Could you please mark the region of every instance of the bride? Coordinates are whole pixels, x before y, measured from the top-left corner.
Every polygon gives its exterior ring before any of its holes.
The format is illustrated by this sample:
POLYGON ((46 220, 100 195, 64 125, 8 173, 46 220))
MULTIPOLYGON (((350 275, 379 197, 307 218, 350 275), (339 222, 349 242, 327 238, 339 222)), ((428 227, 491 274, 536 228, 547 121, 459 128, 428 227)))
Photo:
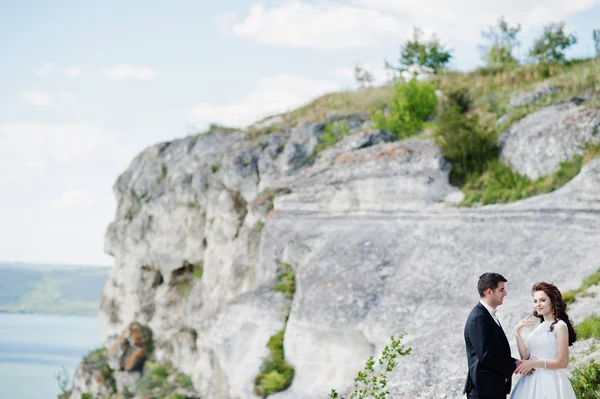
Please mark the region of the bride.
POLYGON ((566 313, 566 305, 558 288, 552 284, 541 282, 533 285, 532 290, 535 309, 533 315, 541 320, 541 323, 531 318, 531 314, 519 322, 514 329, 518 348, 522 361, 514 373, 523 374, 514 389, 510 399, 577 399, 564 369, 568 367, 569 348, 577 338, 572 323, 566 313), (520 333, 522 328, 537 325, 524 343, 520 333))

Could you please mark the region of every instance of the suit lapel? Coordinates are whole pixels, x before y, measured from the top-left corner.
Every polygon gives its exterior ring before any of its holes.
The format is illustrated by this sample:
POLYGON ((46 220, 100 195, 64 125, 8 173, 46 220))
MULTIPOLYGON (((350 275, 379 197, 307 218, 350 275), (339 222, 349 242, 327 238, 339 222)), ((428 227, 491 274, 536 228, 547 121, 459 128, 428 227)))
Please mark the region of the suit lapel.
POLYGON ((481 311, 485 313, 489 319, 489 323, 490 321, 496 329, 497 328, 503 341, 506 346, 510 347, 510 345, 502 327, 497 323, 496 322, 488 310, 480 303, 478 303, 480 310, 481 311))

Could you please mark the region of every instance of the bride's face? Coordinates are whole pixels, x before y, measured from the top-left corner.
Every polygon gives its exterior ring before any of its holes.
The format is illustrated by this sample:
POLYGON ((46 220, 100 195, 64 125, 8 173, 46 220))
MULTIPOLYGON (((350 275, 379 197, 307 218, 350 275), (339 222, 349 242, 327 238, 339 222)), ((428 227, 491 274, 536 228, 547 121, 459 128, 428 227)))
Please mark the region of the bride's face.
POLYGON ((543 316, 552 312, 552 304, 550 299, 544 291, 536 291, 533 298, 534 304, 534 309, 538 315, 543 316))

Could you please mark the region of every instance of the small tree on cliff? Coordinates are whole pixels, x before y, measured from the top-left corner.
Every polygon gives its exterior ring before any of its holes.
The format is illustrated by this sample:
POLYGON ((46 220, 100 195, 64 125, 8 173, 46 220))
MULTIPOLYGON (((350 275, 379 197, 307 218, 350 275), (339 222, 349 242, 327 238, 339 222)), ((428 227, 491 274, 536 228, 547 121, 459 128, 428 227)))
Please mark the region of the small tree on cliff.
POLYGON ((372 73, 365 68, 358 65, 355 65, 354 73, 355 77, 356 80, 359 86, 362 87, 369 86, 375 79, 372 73))
POLYGON ((416 65, 423 67, 431 68, 436 73, 441 69, 445 67, 452 57, 450 50, 446 49, 440 42, 438 38, 434 35, 428 40, 424 39, 423 31, 419 27, 414 27, 413 35, 412 39, 407 40, 401 48, 401 51, 398 66, 391 65, 386 60, 386 67, 389 69, 402 72, 407 71, 409 67, 416 65))
POLYGON ((600 57, 600 29, 594 29, 593 31, 593 35, 594 45, 596 53, 596 57, 600 57))
POLYGON ((565 33, 564 28, 564 22, 558 23, 551 23, 545 26, 542 36, 535 41, 533 46, 530 51, 530 55, 540 63, 553 63, 560 64, 566 62, 566 57, 564 53, 566 49, 577 43, 577 39, 575 35, 565 33))
POLYGON ((491 43, 480 47, 484 52, 483 58, 488 67, 495 67, 519 63, 513 53, 518 44, 517 35, 521 29, 521 25, 519 24, 513 27, 509 26, 503 16, 500 17, 496 26, 490 26, 487 31, 483 31, 482 36, 491 43))

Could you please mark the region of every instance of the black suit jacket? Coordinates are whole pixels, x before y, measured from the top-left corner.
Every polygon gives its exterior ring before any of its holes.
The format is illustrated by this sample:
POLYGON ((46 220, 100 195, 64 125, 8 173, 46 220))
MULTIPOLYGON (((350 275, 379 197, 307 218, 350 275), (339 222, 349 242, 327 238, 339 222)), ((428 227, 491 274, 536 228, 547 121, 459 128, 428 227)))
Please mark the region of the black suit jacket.
POLYGON ((494 320, 491 313, 479 302, 471 312, 465 324, 464 335, 469 369, 463 394, 474 391, 480 396, 493 398, 498 397, 505 398, 511 389, 513 372, 516 368, 516 359, 512 358, 509 343, 502 329, 494 320))

